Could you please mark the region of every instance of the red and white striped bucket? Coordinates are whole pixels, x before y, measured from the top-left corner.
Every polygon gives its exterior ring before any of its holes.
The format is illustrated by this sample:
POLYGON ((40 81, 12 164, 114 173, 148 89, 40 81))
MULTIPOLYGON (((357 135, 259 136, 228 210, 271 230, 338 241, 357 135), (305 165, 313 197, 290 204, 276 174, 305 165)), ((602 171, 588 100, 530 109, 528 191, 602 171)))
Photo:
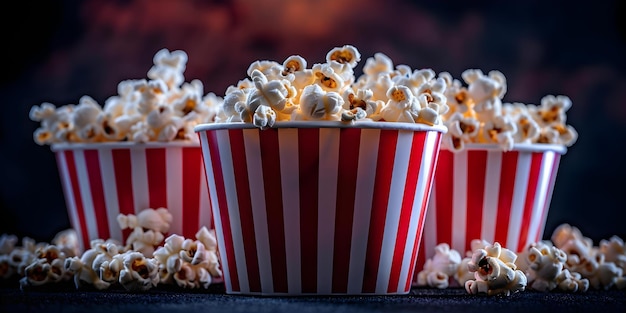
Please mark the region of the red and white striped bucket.
POLYGON ((226 290, 227 294, 270 295, 366 295, 405 294, 409 292, 416 262, 417 249, 442 134, 446 128, 401 123, 379 122, 359 123, 355 126, 336 122, 278 122, 272 128, 261 130, 249 124, 208 124, 195 126, 201 141, 226 290))
POLYGON ((131 230, 122 230, 117 221, 118 214, 135 214, 147 208, 166 207, 172 215, 173 219, 168 234, 177 234, 194 239, 197 231, 203 226, 212 229, 210 208, 201 150, 199 143, 183 142, 155 143, 137 143, 125 142, 118 143, 53 144, 51 148, 55 153, 71 225, 75 229, 84 248, 89 248, 91 239, 115 239, 124 243, 131 230))
POLYGON ((512 151, 504 152, 496 145, 474 144, 467 146, 465 150, 457 153, 442 149, 440 153, 420 249, 416 274, 421 271, 426 260, 433 257, 435 246, 440 243, 448 243, 452 249, 457 250, 464 256, 467 250, 471 250, 470 243, 472 239, 483 239, 491 243, 498 242, 504 247, 520 253, 528 244, 541 240, 551 199, 561 155, 566 152, 566 147, 559 145, 537 144, 516 145, 512 151))

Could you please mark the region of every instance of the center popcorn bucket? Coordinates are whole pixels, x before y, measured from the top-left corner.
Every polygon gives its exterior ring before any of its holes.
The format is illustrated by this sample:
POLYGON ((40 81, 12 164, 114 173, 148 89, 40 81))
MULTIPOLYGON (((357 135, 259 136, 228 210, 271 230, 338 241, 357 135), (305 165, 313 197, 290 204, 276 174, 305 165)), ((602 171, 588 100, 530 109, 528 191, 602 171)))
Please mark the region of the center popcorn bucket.
POLYGON ((83 249, 89 248, 91 239, 114 239, 124 243, 131 231, 127 229, 122 230, 116 218, 120 214, 136 214, 145 209, 165 207, 173 215, 168 234, 177 234, 189 238, 194 238, 197 231, 203 226, 212 229, 212 220, 200 144, 196 142, 149 142, 145 143, 123 142, 91 143, 64 143, 54 144, 50 147, 55 154, 71 225, 76 230, 83 249))
POLYGON ((205 124, 194 127, 200 137, 226 290, 227 294, 283 296, 310 295, 377 295, 408 294, 416 264, 417 252, 442 135, 446 130, 444 126, 431 127, 426 125, 388 122, 360 122, 353 125, 337 122, 276 122, 272 128, 259 129, 250 124, 237 123, 205 124))
POLYGON ((440 153, 418 258, 418 264, 413 283, 417 285, 417 273, 422 270, 426 260, 434 256, 436 244, 448 243, 451 249, 457 250, 464 258, 466 251, 471 250, 471 240, 482 239, 490 243, 499 242, 502 246, 518 253, 525 249, 527 245, 541 240, 545 226, 560 159, 566 152, 566 147, 562 145, 546 144, 516 144, 511 151, 505 152, 497 145, 485 144, 467 144, 464 150, 456 153, 442 148, 440 153))

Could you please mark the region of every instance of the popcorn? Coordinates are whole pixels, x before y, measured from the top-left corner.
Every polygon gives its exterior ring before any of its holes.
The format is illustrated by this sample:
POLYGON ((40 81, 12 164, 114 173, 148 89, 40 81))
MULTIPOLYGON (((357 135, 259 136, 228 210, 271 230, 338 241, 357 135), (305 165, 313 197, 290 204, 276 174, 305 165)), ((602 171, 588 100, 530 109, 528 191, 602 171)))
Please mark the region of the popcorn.
POLYGON ((580 273, 571 273, 565 267, 567 255, 564 251, 559 249, 548 242, 538 242, 528 246, 526 250, 519 256, 523 256, 517 259, 516 265, 527 274, 528 282, 528 288, 539 291, 545 292, 557 289, 568 292, 586 292, 589 286, 589 279, 582 279, 580 273))
POLYGON ((579 136, 572 126, 566 124, 566 112, 571 106, 571 100, 565 96, 546 95, 541 100, 541 106, 516 102, 510 103, 501 102, 507 90, 506 77, 500 71, 490 71, 487 76, 479 69, 467 69, 461 75, 466 86, 446 72, 439 73, 439 78, 445 83, 446 87, 443 93, 450 109, 442 113, 445 126, 450 130, 444 136, 442 143, 446 149, 456 152, 463 150, 466 143, 497 144, 504 152, 513 149, 514 144, 555 144, 571 147, 579 136), (471 125, 468 130, 464 128, 459 129, 461 125, 471 125), (459 125, 459 120, 465 123, 459 125))
POLYGON ((57 247, 53 245, 47 245, 37 249, 35 258, 24 270, 24 275, 20 280, 20 286, 22 289, 34 286, 40 286, 49 283, 55 283, 67 280, 71 277, 65 270, 64 265, 66 257, 64 253, 57 247))
POLYGON ((526 290, 527 278, 522 271, 517 269, 514 263, 517 256, 511 251, 502 247, 497 242, 482 249, 474 250, 471 261, 467 263, 470 272, 474 272, 475 280, 468 280, 465 284, 465 288, 468 293, 473 294, 502 295, 508 296, 515 293, 526 290))
POLYGON ((427 260, 422 271, 418 273, 418 277, 417 286, 428 286, 443 289, 447 288, 450 282, 456 273, 458 268, 462 261, 459 253, 455 250, 450 249, 450 246, 446 243, 441 243, 435 247, 435 254, 432 258, 427 260))
POLYGON ((136 216, 132 214, 125 215, 119 213, 117 220, 122 230, 130 228, 133 232, 126 238, 126 250, 131 249, 135 251, 140 252, 149 257, 152 255, 156 246, 160 245, 164 238, 163 234, 168 232, 173 216, 166 208, 151 209, 153 208, 148 208, 139 212, 136 216))
POLYGON ((119 279, 120 284, 128 291, 143 291, 148 290, 157 285, 159 281, 158 265, 156 260, 151 258, 147 258, 140 252, 129 251, 121 255, 123 267, 120 272, 119 279))
POLYGON ((382 53, 378 53, 372 58, 367 59, 362 75, 357 77, 354 70, 361 58, 359 51, 354 46, 344 45, 330 50, 327 54, 325 63, 316 63, 307 69, 307 62, 301 56, 293 55, 287 58, 282 64, 274 61, 255 61, 248 67, 248 77, 238 82, 237 86, 231 85, 227 89, 215 122, 222 123, 240 122, 252 124, 262 129, 269 127, 280 121, 342 121, 348 123, 357 123, 361 121, 378 121, 416 123, 430 125, 444 125, 441 116, 448 111, 444 93, 446 86, 445 79, 436 79, 434 70, 428 69, 413 70, 405 65, 394 66, 390 59, 382 53))
POLYGON ((175 284, 183 288, 207 288, 212 282, 214 278, 221 278, 222 274, 219 265, 217 254, 217 244, 214 235, 210 233, 206 227, 202 227, 196 234, 196 240, 186 239, 178 235, 171 235, 165 241, 164 246, 160 247, 155 251, 154 256, 159 265, 159 271, 160 283, 167 284, 175 284))
POLYGON ((183 50, 170 51, 162 48, 153 57, 154 64, 147 73, 148 79, 126 80, 120 82, 117 87, 117 94, 106 99, 103 106, 87 95, 81 97, 78 104, 69 104, 57 107, 48 102, 33 106, 29 114, 30 119, 42 124, 33 134, 35 143, 44 145, 67 142, 80 142, 85 143, 119 141, 147 142, 152 141, 168 142, 176 140, 197 141, 197 137, 192 128, 199 123, 208 123, 216 119, 218 113, 215 107, 222 105, 223 99, 212 93, 204 94, 202 82, 196 79, 188 83, 184 81, 183 73, 186 67, 187 55, 183 50))

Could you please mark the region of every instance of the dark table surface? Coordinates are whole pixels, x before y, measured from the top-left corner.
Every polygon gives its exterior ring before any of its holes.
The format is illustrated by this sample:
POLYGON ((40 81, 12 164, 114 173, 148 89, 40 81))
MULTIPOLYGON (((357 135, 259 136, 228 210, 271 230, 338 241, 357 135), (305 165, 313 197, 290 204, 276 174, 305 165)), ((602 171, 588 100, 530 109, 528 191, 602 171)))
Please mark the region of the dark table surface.
POLYGON ((13 286, 1 286, 0 291, 0 312, 80 312, 91 313, 104 312, 108 313, 123 312, 255 312, 408 312, 461 312, 465 313, 478 312, 484 313, 493 312, 511 313, 516 312, 534 313, 539 312, 600 312, 604 313, 617 312, 626 313, 626 290, 590 290, 584 293, 540 292, 527 290, 507 297, 497 296, 470 295, 460 288, 450 288, 441 290, 432 288, 414 288, 408 295, 386 296, 313 296, 281 297, 226 295, 222 284, 214 284, 209 289, 187 290, 171 287, 157 287, 144 292, 130 293, 122 289, 98 291, 94 290, 77 290, 71 285, 60 284, 22 290, 13 286))

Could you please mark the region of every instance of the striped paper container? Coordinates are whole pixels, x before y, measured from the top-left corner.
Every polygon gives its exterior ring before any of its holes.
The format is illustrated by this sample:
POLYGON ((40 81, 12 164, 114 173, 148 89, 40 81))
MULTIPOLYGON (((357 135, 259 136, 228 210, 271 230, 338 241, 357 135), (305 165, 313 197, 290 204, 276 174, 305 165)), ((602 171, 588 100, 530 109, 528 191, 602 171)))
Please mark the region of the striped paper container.
POLYGON ((448 243, 452 249, 459 251, 462 257, 471 249, 470 242, 475 239, 482 239, 492 243, 499 242, 502 246, 519 253, 529 244, 541 240, 556 178, 560 158, 566 151, 565 146, 542 144, 517 144, 512 151, 504 152, 496 145, 480 144, 466 145, 466 150, 456 153, 443 149, 440 153, 418 258, 415 281, 426 260, 433 257, 435 246, 440 243, 448 243))
POLYGON ((226 290, 227 294, 268 295, 373 295, 406 294, 410 291, 417 250, 442 133, 446 131, 445 127, 430 127, 423 125, 383 122, 365 122, 354 125, 328 122, 278 122, 272 128, 261 130, 249 124, 210 124, 195 126, 201 141, 226 290))
POLYGON ((173 218, 168 234, 177 234, 194 239, 197 231, 203 226, 212 229, 210 206, 200 144, 189 142, 148 143, 142 144, 128 142, 110 143, 67 144, 55 144, 51 147, 56 156, 59 171, 71 225, 77 232, 83 248, 89 248, 91 239, 115 239, 123 243, 130 233, 130 229, 122 230, 117 221, 118 214, 136 214, 143 209, 164 207, 168 209, 173 218))

